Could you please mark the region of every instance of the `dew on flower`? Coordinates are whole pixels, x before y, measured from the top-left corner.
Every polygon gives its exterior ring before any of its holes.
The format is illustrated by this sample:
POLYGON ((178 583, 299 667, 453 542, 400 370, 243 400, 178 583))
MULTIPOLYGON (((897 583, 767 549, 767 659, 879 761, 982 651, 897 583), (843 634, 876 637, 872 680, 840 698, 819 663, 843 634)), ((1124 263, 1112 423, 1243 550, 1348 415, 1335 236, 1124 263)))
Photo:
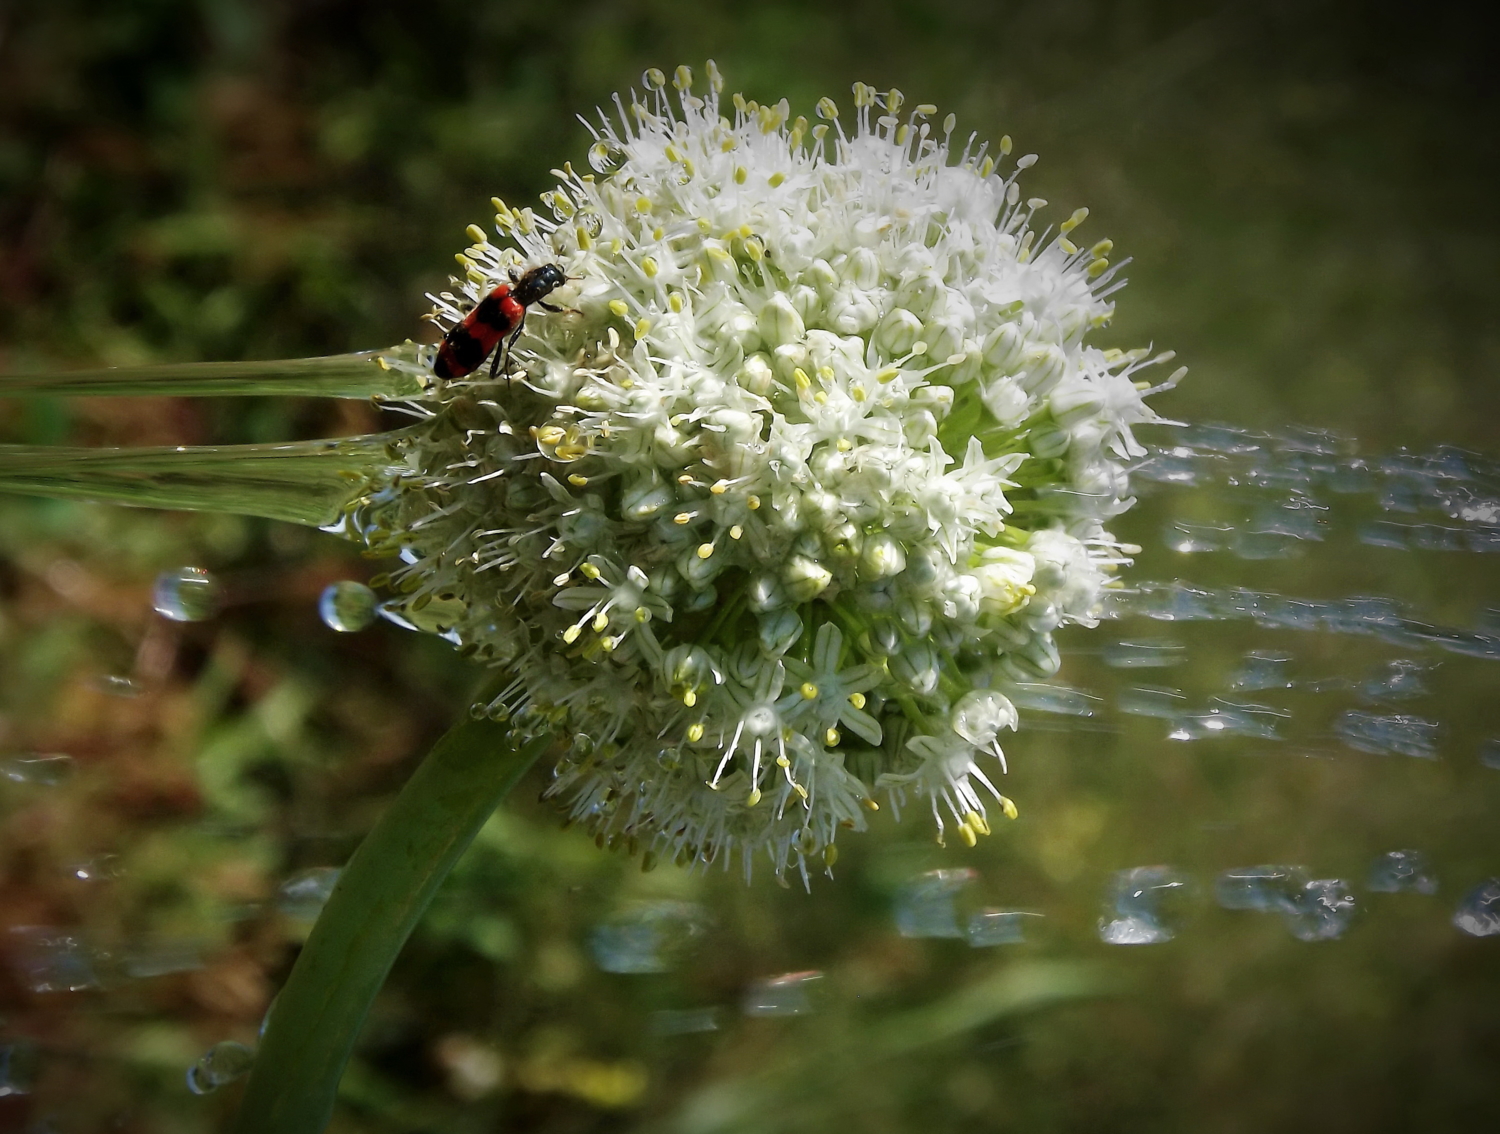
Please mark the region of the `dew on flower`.
POLYGON ((753 1017, 776 1017, 805 1015, 814 1011, 816 1006, 814 994, 824 976, 821 971, 810 970, 782 974, 756 980, 745 992, 741 1004, 743 1014, 753 1017))
POLYGON ((1337 939, 1348 929, 1357 911, 1357 905, 1347 882, 1339 879, 1315 879, 1307 882, 1295 897, 1294 909, 1283 912, 1283 918, 1291 934, 1300 940, 1310 942, 1337 939))
POLYGON ((1288 670, 1294 659, 1292 655, 1280 652, 1262 651, 1252 651, 1246 655, 1240 667, 1230 679, 1229 688, 1237 691, 1250 692, 1292 688, 1294 683, 1288 676, 1288 670))
POLYGON ((1117 668, 1162 668, 1180 665, 1187 660, 1186 647, 1180 642, 1158 639, 1154 640, 1124 640, 1108 644, 1104 649, 1103 658, 1106 665, 1117 668))
POLYGON ((965 926, 965 935, 970 946, 976 948, 984 948, 1002 945, 1023 943, 1026 939, 1025 926, 1028 919, 1041 918, 1041 914, 1030 911, 984 909, 973 912, 965 926))
POLYGON ((863 829, 877 800, 920 803, 967 842, 988 831, 990 808, 1013 811, 993 781, 1006 768, 998 730, 1016 727, 1013 703, 991 692, 996 728, 968 730, 972 694, 1050 679, 1059 666, 1055 632, 1097 622, 1112 575, 1131 557, 1104 526, 1131 503, 1128 468, 1147 454, 1132 428, 1159 420, 1144 399, 1181 379, 1181 368, 1151 383, 1172 353, 1096 348, 1087 338, 1110 319, 1121 280, 1103 240, 1086 256, 1054 228, 1038 232, 1017 179, 1029 164, 901 121, 902 96, 856 85, 855 114, 810 137, 784 113, 681 88, 654 83, 593 123, 592 174, 561 170, 546 216, 497 206, 496 241, 475 225, 452 290, 433 297, 433 321, 446 333, 511 272, 553 263, 566 274, 555 313, 535 314, 511 354, 512 377, 492 382, 485 371, 435 383, 419 361, 392 354, 386 365, 413 370, 427 387, 385 473, 372 476, 338 529, 403 560, 382 582, 394 595, 380 609, 393 622, 442 635, 480 662, 507 668, 517 679, 480 713, 506 719, 523 736, 549 729, 574 738, 549 792, 605 842, 633 842, 679 862, 808 873, 833 868, 839 832, 863 829))
POLYGON ((243 1044, 233 1041, 221 1041, 210 1048, 187 1072, 186 1080, 188 1089, 195 1095, 206 1095, 248 1073, 254 1062, 254 1051, 243 1044))
POLYGON ((365 584, 350 580, 341 580, 328 585, 321 593, 318 605, 320 618, 329 628, 342 633, 351 633, 366 629, 373 624, 377 616, 377 599, 374 591, 365 584))
POLYGON ((1288 913, 1295 910, 1298 898, 1307 882, 1305 868, 1299 866, 1277 865, 1263 865, 1226 870, 1217 877, 1214 884, 1214 893, 1217 903, 1226 910, 1248 910, 1258 912, 1288 913))
POLYGON ((199 622, 213 618, 218 612, 222 596, 218 582, 207 570, 196 567, 183 567, 160 574, 153 585, 153 608, 157 613, 170 620, 180 622, 199 622))
POLYGON ((977 873, 968 867, 924 872, 903 884, 897 892, 894 905, 894 915, 897 931, 905 938, 961 938, 966 933, 960 921, 958 901, 977 879, 977 873))
POLYGON ((1372 892, 1434 894, 1438 888, 1437 879, 1432 873, 1424 855, 1417 850, 1398 850, 1385 853, 1377 857, 1371 864, 1366 888, 1372 892))
POLYGON ((1187 696, 1179 689, 1155 686, 1132 686, 1121 689, 1118 700, 1119 711, 1128 715, 1174 719, 1183 715, 1187 707, 1187 696))
POLYGON ((1429 692, 1425 677, 1435 669, 1435 665, 1410 659, 1397 659, 1386 663, 1381 673, 1361 683, 1358 687, 1360 697, 1368 701, 1398 701, 1421 697, 1429 692))
POLYGON ((1453 923, 1460 931, 1475 937, 1485 937, 1500 936, 1500 878, 1490 878, 1469 892, 1454 912, 1453 923))
POLYGON ((1276 723, 1291 716, 1289 712, 1261 705, 1237 704, 1215 697, 1210 707, 1204 712, 1183 714, 1171 719, 1168 740, 1187 741, 1229 736, 1236 736, 1267 740, 1281 739, 1276 723))
POLYGON ((1230 541, 1234 531, 1233 527, 1176 521, 1169 524, 1163 531, 1164 544, 1171 550, 1185 554, 1208 552, 1222 550, 1230 541))
POLYGON ((302 871, 286 879, 278 888, 276 898, 276 908, 285 916, 294 920, 311 922, 317 918, 337 882, 341 872, 339 868, 329 867, 319 867, 302 871))
POLYGON ((1105 944, 1122 945, 1156 944, 1172 940, 1175 935, 1165 903, 1185 892, 1188 879, 1169 866, 1145 866, 1117 872, 1111 880, 1106 915, 1099 922, 1098 936, 1105 944))

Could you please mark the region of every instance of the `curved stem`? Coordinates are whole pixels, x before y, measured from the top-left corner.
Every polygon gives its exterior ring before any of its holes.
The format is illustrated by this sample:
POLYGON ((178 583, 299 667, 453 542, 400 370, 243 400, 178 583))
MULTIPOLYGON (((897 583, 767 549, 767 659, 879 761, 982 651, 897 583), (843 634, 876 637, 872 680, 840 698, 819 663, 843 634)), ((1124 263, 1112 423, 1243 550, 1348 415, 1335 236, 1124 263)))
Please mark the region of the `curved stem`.
POLYGON ((493 810, 550 742, 548 737, 514 748, 507 727, 485 720, 459 723, 440 740, 349 860, 272 1008, 233 1130, 235 1134, 319 1134, 331 1117, 339 1081, 369 1009, 394 960, 437 889, 493 810))
POLYGON ((389 464, 388 446, 400 439, 400 431, 382 434, 284 444, 222 446, 100 449, 0 444, 0 491, 53 498, 73 498, 146 507, 207 511, 270 518, 319 527, 333 523, 367 479, 389 464))
POLYGON ((424 384, 415 344, 407 343, 389 349, 301 359, 181 363, 40 374, 0 375, 0 396, 73 395, 137 396, 296 395, 353 398, 410 398, 423 396, 424 384))

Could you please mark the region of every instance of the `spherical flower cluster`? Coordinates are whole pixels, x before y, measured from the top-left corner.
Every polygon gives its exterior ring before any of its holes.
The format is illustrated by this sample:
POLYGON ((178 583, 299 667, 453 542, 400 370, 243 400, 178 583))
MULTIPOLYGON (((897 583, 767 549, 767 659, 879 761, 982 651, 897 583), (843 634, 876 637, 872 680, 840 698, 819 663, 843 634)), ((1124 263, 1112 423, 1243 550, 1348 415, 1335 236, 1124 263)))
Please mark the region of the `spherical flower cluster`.
POLYGON ((646 72, 644 96, 616 100, 618 122, 600 114, 586 174, 564 165, 544 216, 496 202, 499 243, 474 226, 454 292, 435 296, 434 322, 447 331, 488 291, 525 268, 556 262, 568 275, 556 314, 532 308, 506 375, 430 383, 420 422, 400 435, 388 479, 371 486, 348 517, 377 551, 399 552, 391 614, 449 639, 511 677, 486 712, 567 739, 551 790, 600 837, 693 862, 767 856, 776 873, 833 863, 838 829, 862 829, 879 793, 898 805, 915 795, 969 844, 988 830, 986 800, 1015 815, 993 781, 1005 765, 999 735, 1017 724, 1006 683, 1049 676, 1059 664, 1052 633, 1067 622, 1089 624, 1122 550, 1102 524, 1130 504, 1124 465, 1141 452, 1130 427, 1154 419, 1138 370, 1171 356, 1093 348, 1084 336, 1109 321, 1117 281, 1106 240, 1084 248, 1071 238, 1087 210, 1038 232, 1043 200, 1022 198, 1017 178, 1036 159, 953 141, 954 118, 934 126, 935 108, 856 84, 852 122, 824 98, 815 124, 738 96, 721 108, 721 79, 710 63, 708 92, 693 95, 691 72, 646 72))

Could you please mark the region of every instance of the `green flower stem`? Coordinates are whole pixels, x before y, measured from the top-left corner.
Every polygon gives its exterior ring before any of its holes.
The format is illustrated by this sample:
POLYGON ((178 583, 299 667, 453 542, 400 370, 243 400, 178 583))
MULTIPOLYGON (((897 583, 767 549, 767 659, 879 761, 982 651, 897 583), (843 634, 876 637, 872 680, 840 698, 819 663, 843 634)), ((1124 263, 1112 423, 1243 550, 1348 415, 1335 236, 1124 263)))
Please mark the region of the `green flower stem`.
POLYGON ((483 720, 460 723, 440 740, 348 862, 272 1008, 235 1126, 233 1134, 319 1134, 331 1117, 339 1081, 372 1002, 397 955, 437 889, 492 812, 550 742, 548 737, 515 748, 506 726, 483 720))
POLYGON ((386 448, 400 433, 392 433, 285 444, 159 448, 92 449, 45 446, 0 445, 0 491, 53 498, 73 498, 146 507, 218 512, 278 519, 311 526, 325 526, 334 522, 363 485, 390 463, 386 448))
POLYGON ((379 359, 415 363, 415 349, 411 343, 381 351, 367 351, 331 356, 283 360, 181 363, 68 372, 0 376, 0 396, 61 395, 99 395, 212 396, 285 395, 357 398, 409 398, 423 395, 422 383, 411 368, 382 366, 379 359))

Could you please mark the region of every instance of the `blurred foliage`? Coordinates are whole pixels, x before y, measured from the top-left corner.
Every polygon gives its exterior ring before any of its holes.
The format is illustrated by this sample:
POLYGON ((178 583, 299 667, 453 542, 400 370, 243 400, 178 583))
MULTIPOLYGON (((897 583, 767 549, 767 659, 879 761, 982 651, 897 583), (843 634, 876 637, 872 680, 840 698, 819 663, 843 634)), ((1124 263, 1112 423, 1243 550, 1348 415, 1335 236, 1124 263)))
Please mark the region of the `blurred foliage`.
MULTIPOLYGON (((487 217, 489 196, 529 200, 587 137, 574 118, 652 66, 716 59, 737 88, 802 109, 859 78, 956 111, 963 125, 1043 155, 1029 185, 1137 258, 1113 337, 1174 346, 1194 372, 1161 406, 1179 419, 1333 426, 1374 449, 1496 442, 1496 93, 1488 44, 1452 7, 1312 2, 1263 4, 878 2, 805 5, 583 0, 570 6, 363 0, 58 0, 0 9, 0 368, 13 371, 179 359, 293 356, 379 346, 419 333, 423 291, 442 285, 465 223, 487 217)), ((1474 760, 1494 679, 1460 658, 1421 709, 1447 723, 1441 763, 1356 756, 1312 731, 1280 749, 1241 739, 1164 746, 1159 721, 1130 718, 1121 731, 1031 727, 1009 746, 1023 818, 971 852, 934 847, 922 815, 846 842, 836 878, 805 893, 601 853, 530 795, 496 816, 440 896, 377 1005, 335 1128, 344 1132, 545 1130, 814 1131, 847 1121, 867 1130, 1470 1130, 1492 1111, 1500 1000, 1493 942, 1460 938, 1446 918, 1465 887, 1500 868, 1492 831, 1500 777, 1474 760), (1406 844, 1426 850, 1445 881, 1439 899, 1376 896, 1346 939, 1312 946, 1293 940, 1276 919, 1213 910, 1202 884, 1225 867, 1284 860, 1359 879, 1372 854, 1406 844), (976 869, 967 901, 1044 911, 1027 943, 995 951, 895 935, 890 903, 920 870, 976 869), (1110 872, 1159 860, 1195 875, 1200 890, 1176 942, 1148 949, 1105 950, 1095 932, 1110 872), (600 972, 597 928, 657 902, 700 903, 705 917, 664 972, 600 972), (807 1016, 746 1018, 739 1005, 757 978, 816 969, 807 1016)), ((165 1132, 213 1130, 236 1095, 190 1096, 185 1069, 215 1041, 249 1042, 306 926, 276 909, 276 886, 297 871, 340 863, 476 680, 444 647, 383 626, 354 637, 327 632, 313 610, 324 583, 366 575, 368 565, 331 537, 258 522, 0 500, 0 986, 0 1130, 165 1132), (154 574, 190 562, 214 569, 227 589, 224 615, 203 625, 169 624, 149 612, 154 574), (17 757, 70 754, 72 776, 42 783, 17 757), (34 992, 38 972, 68 960, 81 991, 34 992)), ((357 403, 125 400, 5 402, 0 439, 33 443, 178 444, 319 436, 380 428, 378 412, 357 403)), ((1392 593, 1455 625, 1496 601, 1482 563, 1350 547, 1346 539, 1294 564, 1194 561, 1195 580, 1321 595, 1392 593)), ((1245 649, 1287 643, 1249 625, 1174 628, 1196 663, 1180 682, 1199 699, 1218 689, 1245 649)), ((1301 636, 1308 671, 1360 674, 1393 654, 1388 646, 1301 636)), ((1213 511, 1209 498, 1156 495, 1122 529, 1148 545, 1167 515, 1213 511)), ((1063 678, 1106 691, 1112 679, 1078 633, 1063 678)), ((1160 578, 1178 568, 1149 550, 1140 570, 1160 578)))

